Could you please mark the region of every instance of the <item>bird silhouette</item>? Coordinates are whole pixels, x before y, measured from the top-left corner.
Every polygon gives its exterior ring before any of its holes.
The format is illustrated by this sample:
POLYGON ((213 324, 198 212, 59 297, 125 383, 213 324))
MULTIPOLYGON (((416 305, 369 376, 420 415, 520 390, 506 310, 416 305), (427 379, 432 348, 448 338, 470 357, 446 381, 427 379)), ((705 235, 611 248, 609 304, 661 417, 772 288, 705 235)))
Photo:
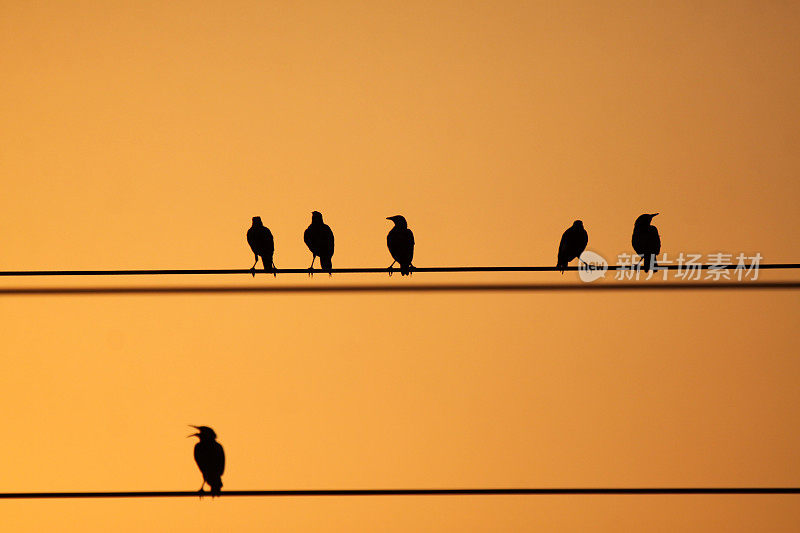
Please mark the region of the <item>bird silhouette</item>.
POLYGON ((312 253, 312 262, 309 268, 309 275, 313 275, 313 268, 316 257, 319 256, 321 269, 331 274, 332 264, 332 256, 334 252, 334 236, 330 227, 323 222, 323 218, 321 213, 313 210, 311 223, 304 233, 304 242, 312 253))
POLYGON ((567 229, 563 234, 559 245, 556 268, 560 270, 562 274, 571 260, 577 258, 580 260, 580 256, 586 248, 588 241, 588 235, 581 220, 575 220, 572 226, 567 229))
POLYGON ((274 242, 272 234, 268 228, 264 226, 259 216, 252 217, 252 225, 248 230, 246 235, 248 244, 255 255, 255 261, 250 270, 252 275, 255 276, 255 267, 261 255, 265 273, 269 267, 273 274, 276 275, 276 268, 273 262, 274 248, 274 242))
POLYGON ((225 457, 223 448, 220 443, 216 441, 216 434, 210 427, 204 426, 197 426, 190 425, 199 431, 187 437, 197 436, 200 440, 195 444, 194 451, 194 458, 202 474, 203 482, 198 492, 202 493, 206 483, 211 487, 211 496, 216 496, 220 494, 222 485, 221 476, 223 474, 225 465, 225 457))
POLYGON ((638 217, 635 222, 632 237, 632 244, 635 251, 643 259, 645 272, 651 270, 651 261, 653 268, 659 268, 655 257, 660 253, 661 245, 660 237, 657 228, 651 224, 653 219, 658 213, 652 214, 643 214, 638 217))
POLYGON ((387 236, 387 243, 390 253, 394 260, 392 264, 388 267, 390 277, 392 274, 392 268, 395 263, 399 263, 401 275, 405 276, 411 274, 413 253, 414 249, 414 237, 412 231, 407 227, 407 223, 404 217, 400 215, 396 215, 391 217, 387 217, 387 220, 392 220, 395 225, 389 232, 387 236))

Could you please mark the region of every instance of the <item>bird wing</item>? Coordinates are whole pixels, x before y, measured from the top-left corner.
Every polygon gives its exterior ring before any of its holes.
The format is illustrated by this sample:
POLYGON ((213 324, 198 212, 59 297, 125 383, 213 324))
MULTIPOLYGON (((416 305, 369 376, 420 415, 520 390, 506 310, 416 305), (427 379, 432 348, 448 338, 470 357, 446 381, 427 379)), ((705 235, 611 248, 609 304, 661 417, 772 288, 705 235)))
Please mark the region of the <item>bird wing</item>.
POLYGON ((659 255, 661 248, 661 242, 660 237, 658 231, 656 227, 652 225, 648 227, 648 244, 651 251, 654 255, 659 255))
POLYGON ((410 264, 413 257, 414 239, 413 234, 410 229, 402 230, 398 228, 393 228, 387 236, 387 243, 390 253, 395 260, 402 265, 406 265, 410 264))
POLYGON ((214 450, 213 451, 215 459, 215 463, 218 467, 218 475, 220 476, 224 473, 225 465, 225 456, 223 448, 218 442, 215 442, 214 450))
POLYGON ((194 458, 206 481, 214 480, 220 477, 224 471, 225 461, 224 452, 221 445, 217 442, 205 443, 198 442, 195 446, 194 451, 194 458))
POLYGON ((264 227, 264 243, 265 251, 266 255, 272 256, 274 252, 274 240, 273 236, 271 232, 268 228, 264 227))
POLYGON ((334 237, 333 233, 331 229, 327 224, 323 224, 322 229, 322 240, 324 244, 323 246, 327 256, 332 256, 334 251, 334 237))
POLYGON ((588 244, 588 234, 585 229, 581 229, 577 240, 576 257, 580 259, 580 256, 585 250, 588 244))

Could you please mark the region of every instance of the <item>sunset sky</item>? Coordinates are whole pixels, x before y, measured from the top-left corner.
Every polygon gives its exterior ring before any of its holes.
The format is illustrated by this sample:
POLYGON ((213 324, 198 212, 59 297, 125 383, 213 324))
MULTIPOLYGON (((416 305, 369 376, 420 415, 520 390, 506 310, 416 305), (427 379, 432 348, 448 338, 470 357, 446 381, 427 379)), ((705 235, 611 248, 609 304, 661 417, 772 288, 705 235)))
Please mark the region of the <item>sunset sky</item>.
MULTIPOLYGON (((321 211, 337 237, 333 267, 387 267, 387 216, 403 213, 416 237, 415 266, 555 265, 559 237, 575 218, 584 220, 591 250, 613 261, 630 252, 633 222, 640 213, 654 213, 666 254, 760 253, 768 263, 795 262, 800 189, 800 3, 787 1, 567 2, 59 1, 0 1, 0 270, 206 268, 250 268, 253 258, 244 238, 252 216, 259 215, 275 236, 277 267, 306 268, 312 257, 301 240, 312 210, 321 211)), ((223 490, 398 488, 800 486, 800 402, 797 291, 582 293, 182 295, 0 297, 0 414, 0 492, 196 490, 200 483, 187 423, 214 427, 228 457, 223 490)), ((800 496, 450 496, 446 497, 241 498, 0 501, 2 531, 387 531, 798 531, 800 496)), ((332 286, 351 283, 579 282, 576 272, 515 274, 317 275, 43 279, 1 278, 0 287, 199 284, 332 286)), ((796 279, 797 273, 761 272, 760 280, 796 279)))

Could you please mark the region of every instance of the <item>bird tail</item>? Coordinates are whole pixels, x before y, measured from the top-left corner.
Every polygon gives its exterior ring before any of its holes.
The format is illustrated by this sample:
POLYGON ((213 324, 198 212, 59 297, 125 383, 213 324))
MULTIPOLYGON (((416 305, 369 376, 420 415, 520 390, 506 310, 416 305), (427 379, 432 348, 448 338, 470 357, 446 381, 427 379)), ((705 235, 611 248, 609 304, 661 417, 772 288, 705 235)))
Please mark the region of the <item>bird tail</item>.
POLYGON ((411 270, 412 266, 409 262, 409 264, 401 264, 401 270, 400 268, 401 274, 402 276, 406 276, 411 274, 411 270))
POLYGON ((644 258, 644 270, 650 272, 651 268, 656 269, 658 268, 658 264, 656 258, 654 254, 647 254, 644 258))
POLYGON ((326 271, 330 273, 332 269, 332 259, 330 258, 326 258, 320 257, 320 266, 323 271, 326 271))
POLYGON ((221 494, 222 483, 221 478, 219 481, 215 481, 214 484, 210 483, 209 484, 211 488, 211 494, 212 496, 221 494))
POLYGON ((567 266, 566 264, 562 263, 557 263, 556 268, 558 270, 563 274, 567 266))

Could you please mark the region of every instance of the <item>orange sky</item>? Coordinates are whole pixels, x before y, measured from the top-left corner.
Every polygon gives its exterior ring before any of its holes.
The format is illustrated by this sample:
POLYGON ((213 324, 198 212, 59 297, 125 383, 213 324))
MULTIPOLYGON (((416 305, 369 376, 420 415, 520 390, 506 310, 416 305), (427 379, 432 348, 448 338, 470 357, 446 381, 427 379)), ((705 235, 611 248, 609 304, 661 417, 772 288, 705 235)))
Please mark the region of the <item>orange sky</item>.
MULTIPOLYGON (((256 214, 275 234, 278 267, 306 267, 311 258, 301 239, 312 210, 321 210, 337 236, 334 267, 388 266, 386 215, 405 214, 416 237, 415 265, 552 265, 561 233, 576 217, 585 221, 591 249, 612 260, 628 252, 635 216, 654 211, 666 253, 761 253, 767 262, 797 262, 795 221, 800 193, 800 5, 790 2, 566 2, 551 4, 532 2, 0 2, 0 173, 0 269, 248 268, 253 260, 243 234, 256 214)), ((800 478, 798 414, 797 295, 786 291, 714 293, 41 297, 0 299, 2 420, 0 491, 121 490, 193 490, 200 484, 186 424, 210 424, 228 453, 225 489, 632 486, 797 486, 800 478)), ((588 531, 796 531, 800 523, 798 499, 792 496, 441 497, 0 502, 4 531, 172 531, 588 531)), ((518 275, 315 276, 93 280, 2 280, 3 287, 38 284, 159 283, 311 284, 577 280, 574 272, 518 275)))

